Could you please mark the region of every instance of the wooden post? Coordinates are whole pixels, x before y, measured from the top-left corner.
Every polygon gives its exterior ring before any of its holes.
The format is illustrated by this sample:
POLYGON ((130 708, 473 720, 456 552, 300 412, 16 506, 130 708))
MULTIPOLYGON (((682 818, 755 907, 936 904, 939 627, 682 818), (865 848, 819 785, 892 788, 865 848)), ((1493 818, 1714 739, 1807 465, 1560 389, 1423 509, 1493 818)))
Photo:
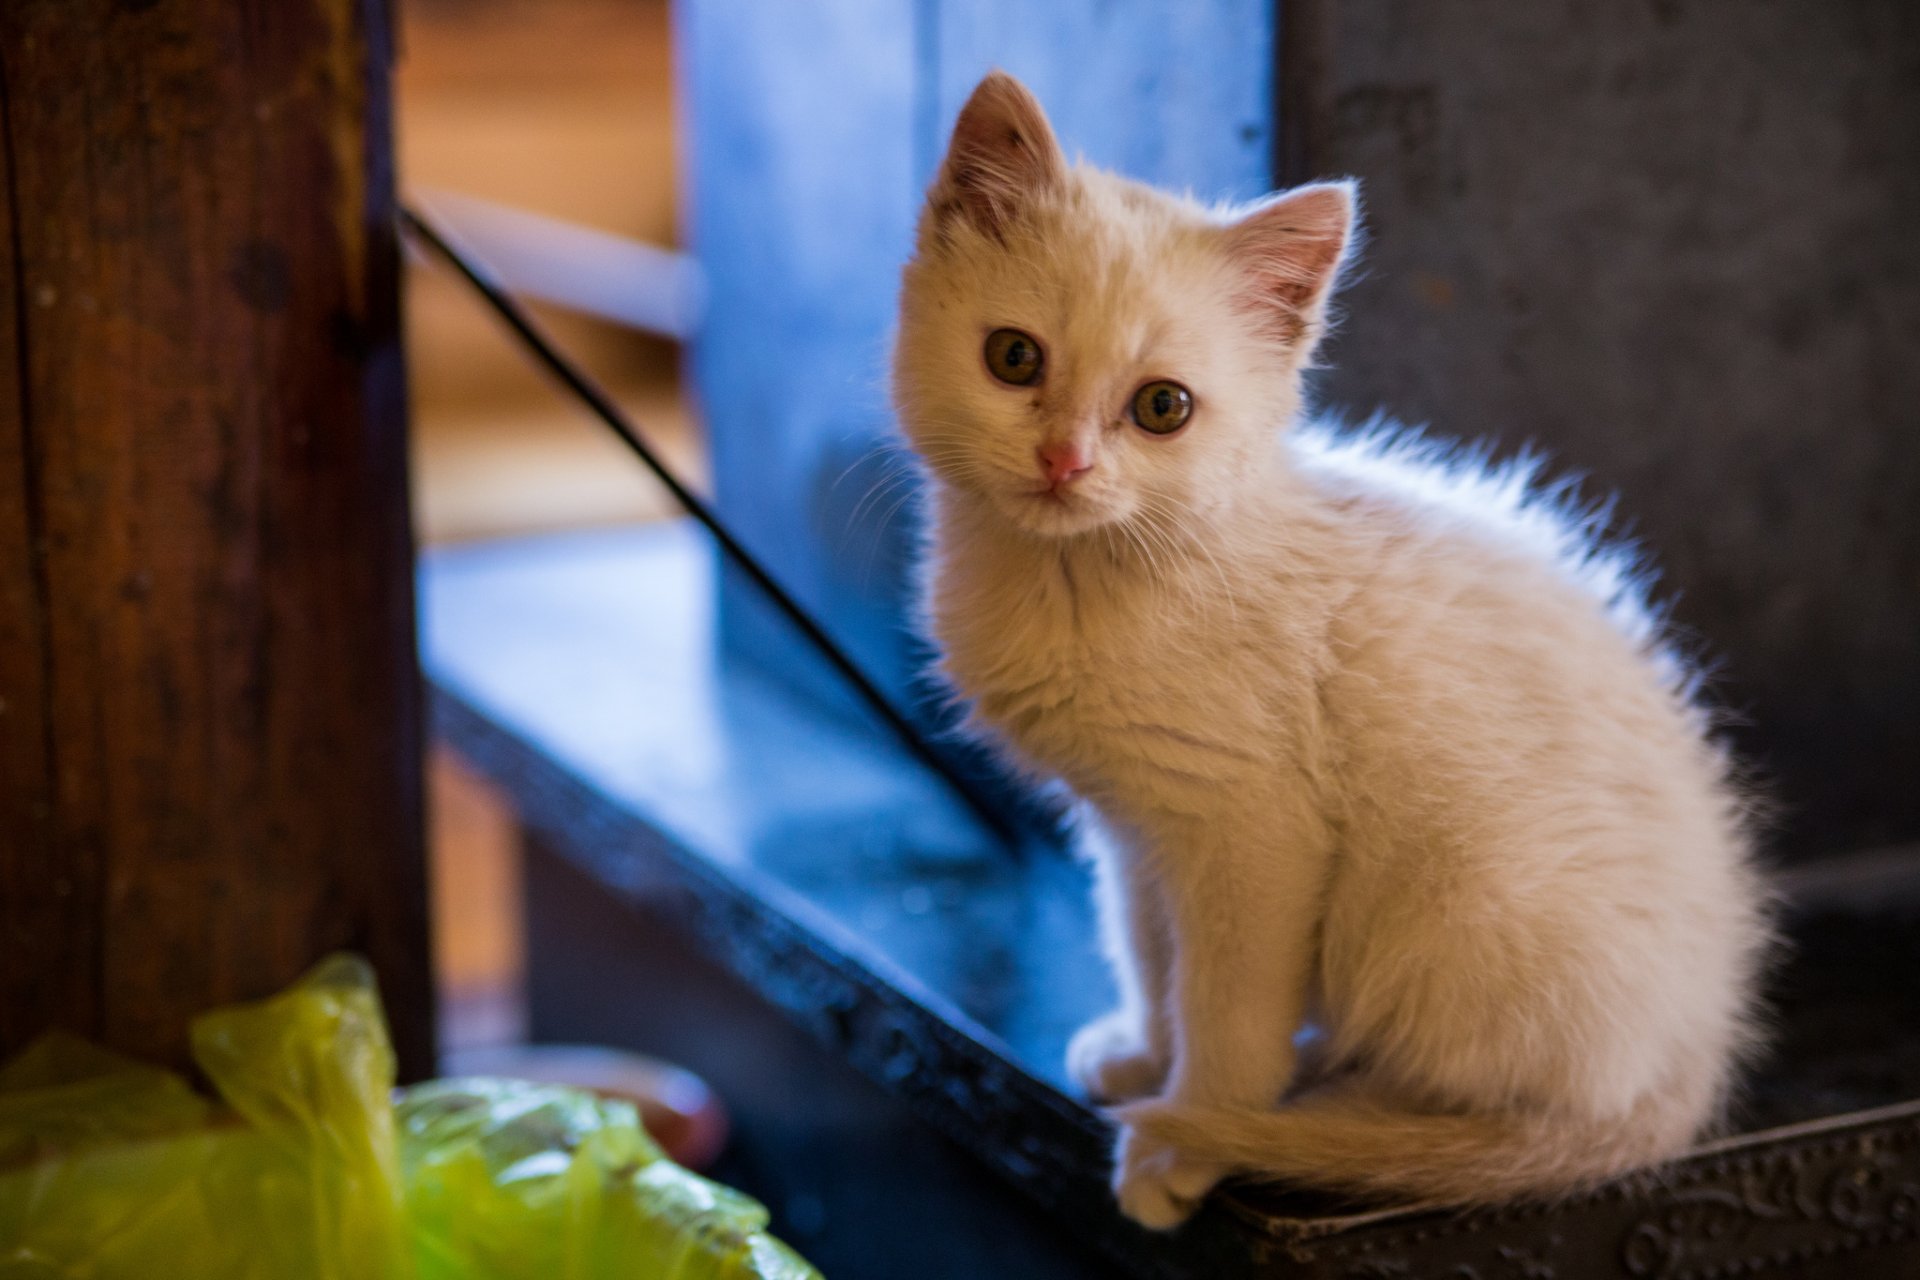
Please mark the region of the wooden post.
POLYGON ((273 991, 330 948, 355 947, 376 962, 405 1074, 430 1070, 432 1038, 422 839, 420 701, 415 657, 390 136, 388 15, 381 0, 10 0, 0 12, 0 706, 0 1056, 47 1026, 63 1026, 131 1052, 180 1062, 187 1018, 210 1005, 273 991))

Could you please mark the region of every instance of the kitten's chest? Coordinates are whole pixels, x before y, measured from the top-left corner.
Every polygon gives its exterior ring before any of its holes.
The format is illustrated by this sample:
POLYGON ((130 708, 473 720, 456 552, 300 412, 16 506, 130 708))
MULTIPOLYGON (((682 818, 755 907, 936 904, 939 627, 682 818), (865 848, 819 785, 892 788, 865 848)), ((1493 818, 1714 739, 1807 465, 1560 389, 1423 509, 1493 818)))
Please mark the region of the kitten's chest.
POLYGON ((1122 791, 1184 777, 1216 783, 1231 775, 1266 766, 1282 736, 1290 685, 1284 643, 1230 610, 1209 608, 1205 601, 1170 599, 1164 593, 1097 591, 1084 583, 998 583, 935 594, 934 621, 946 672, 978 716, 1033 762, 1066 778, 1084 792, 1122 791))

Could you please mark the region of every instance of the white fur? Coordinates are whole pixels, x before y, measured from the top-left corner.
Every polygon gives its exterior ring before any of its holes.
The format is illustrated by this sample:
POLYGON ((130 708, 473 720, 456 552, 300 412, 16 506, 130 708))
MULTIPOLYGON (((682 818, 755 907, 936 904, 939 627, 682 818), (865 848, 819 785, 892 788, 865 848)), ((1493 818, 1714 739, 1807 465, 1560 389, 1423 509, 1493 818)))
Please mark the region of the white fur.
POLYGON ((935 477, 927 605, 946 675, 1014 758, 1073 787, 1111 832, 1098 866, 1100 906, 1124 1003, 1074 1039, 1069 1069, 1092 1095, 1124 1104, 1115 1183, 1124 1210, 1152 1227, 1177 1223, 1218 1178, 1234 1172, 1455 1203, 1562 1191, 1683 1151, 1714 1120, 1753 1028, 1752 993, 1768 930, 1737 788, 1626 557, 1594 545, 1591 520, 1534 487, 1527 466, 1492 469, 1384 428, 1348 435, 1300 423, 1300 388, 1352 230, 1351 188, 1310 187, 1247 211, 1209 210, 1064 161, 1036 104, 1008 77, 994 76, 967 106, 905 274, 895 384, 903 426, 935 477), (1042 382, 1021 389, 994 380, 979 354, 986 334, 1004 326, 1032 333, 1046 350, 1042 382), (1161 377, 1190 387, 1197 409, 1180 434, 1153 438, 1126 417, 1133 389, 1161 377), (1077 440, 1095 464, 1063 497, 1042 493, 1033 450, 1053 440, 1077 440), (1295 1036, 1317 1027, 1315 1062, 1302 1063, 1295 1036))

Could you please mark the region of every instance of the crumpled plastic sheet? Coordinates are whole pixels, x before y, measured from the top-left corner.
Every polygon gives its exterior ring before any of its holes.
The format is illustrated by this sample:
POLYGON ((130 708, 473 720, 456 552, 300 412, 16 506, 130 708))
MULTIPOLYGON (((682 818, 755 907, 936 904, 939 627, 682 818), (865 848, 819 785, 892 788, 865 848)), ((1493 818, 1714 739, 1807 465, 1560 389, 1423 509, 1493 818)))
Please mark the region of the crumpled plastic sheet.
POLYGON ((672 1165, 645 1133, 632 1106, 563 1087, 496 1080, 434 1082, 392 1095, 394 1065, 370 967, 356 957, 332 957, 279 997, 206 1013, 191 1028, 194 1057, 225 1105, 200 1097, 183 1078, 59 1034, 48 1035, 0 1069, 0 1280, 146 1280, 173 1276, 216 1280, 819 1280, 813 1267, 765 1232, 767 1212, 753 1200, 672 1165))
POLYGON ((752 1199, 673 1165, 645 1133, 632 1106, 557 1086, 498 1080, 457 1080, 426 1084, 407 1091, 397 1108, 408 1203, 423 1280, 464 1277, 593 1280, 656 1276, 673 1280, 804 1280, 818 1273, 766 1231, 767 1212, 752 1199))

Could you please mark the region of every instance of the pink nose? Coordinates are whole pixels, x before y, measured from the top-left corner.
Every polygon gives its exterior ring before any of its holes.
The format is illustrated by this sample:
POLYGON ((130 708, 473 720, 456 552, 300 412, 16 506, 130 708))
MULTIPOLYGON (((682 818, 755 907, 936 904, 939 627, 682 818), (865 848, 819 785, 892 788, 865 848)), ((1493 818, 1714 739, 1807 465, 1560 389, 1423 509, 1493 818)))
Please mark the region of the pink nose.
POLYGON ((1050 485, 1056 488, 1068 483, 1092 469, 1092 461, 1079 446, 1070 442, 1048 442, 1037 447, 1036 452, 1040 466, 1050 485))

